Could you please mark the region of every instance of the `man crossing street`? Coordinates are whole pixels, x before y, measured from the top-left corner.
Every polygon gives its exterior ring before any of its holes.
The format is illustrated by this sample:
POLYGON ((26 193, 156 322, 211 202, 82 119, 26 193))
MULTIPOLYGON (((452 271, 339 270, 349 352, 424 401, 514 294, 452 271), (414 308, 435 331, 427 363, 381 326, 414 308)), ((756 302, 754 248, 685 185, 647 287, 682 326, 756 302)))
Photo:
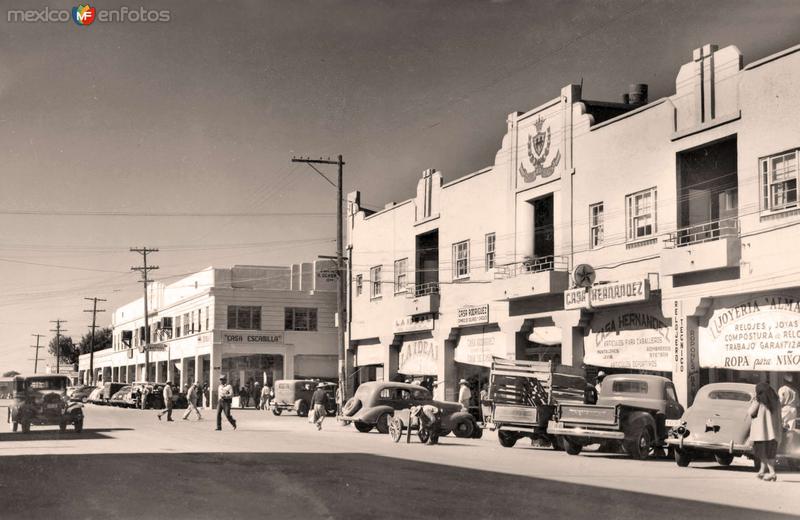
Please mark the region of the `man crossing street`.
POLYGON ((163 398, 165 407, 157 416, 160 421, 162 417, 166 412, 168 422, 173 422, 172 415, 173 404, 172 399, 173 394, 172 385, 171 381, 168 381, 165 385, 163 392, 163 398))
POLYGON ((227 382, 227 378, 224 374, 219 377, 220 383, 218 389, 218 399, 216 425, 216 431, 220 431, 223 412, 235 431, 237 425, 235 420, 231 415, 231 406, 234 392, 232 386, 227 382))
POLYGON ((196 413, 198 421, 203 419, 196 405, 198 398, 199 394, 199 390, 197 382, 193 382, 189 387, 187 391, 187 396, 188 406, 186 411, 182 418, 186 421, 192 412, 196 413))

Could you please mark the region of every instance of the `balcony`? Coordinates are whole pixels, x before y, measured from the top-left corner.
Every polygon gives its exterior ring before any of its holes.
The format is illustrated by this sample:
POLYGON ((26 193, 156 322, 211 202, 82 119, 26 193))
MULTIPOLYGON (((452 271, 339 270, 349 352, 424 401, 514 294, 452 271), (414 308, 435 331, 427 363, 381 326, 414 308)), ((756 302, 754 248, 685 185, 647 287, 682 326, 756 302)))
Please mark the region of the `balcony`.
POLYGON ((667 235, 661 257, 661 272, 665 275, 676 275, 718 269, 723 269, 738 266, 740 259, 740 235, 738 218, 732 217, 679 229, 667 235))
POLYGON ((438 282, 428 282, 421 284, 410 284, 406 292, 407 299, 405 306, 406 310, 406 314, 411 316, 438 312, 440 299, 438 282))
POLYGON ((493 284, 493 295, 495 300, 508 300, 561 292, 568 288, 569 278, 567 256, 547 256, 528 259, 522 262, 497 266, 495 270, 495 280, 493 284))

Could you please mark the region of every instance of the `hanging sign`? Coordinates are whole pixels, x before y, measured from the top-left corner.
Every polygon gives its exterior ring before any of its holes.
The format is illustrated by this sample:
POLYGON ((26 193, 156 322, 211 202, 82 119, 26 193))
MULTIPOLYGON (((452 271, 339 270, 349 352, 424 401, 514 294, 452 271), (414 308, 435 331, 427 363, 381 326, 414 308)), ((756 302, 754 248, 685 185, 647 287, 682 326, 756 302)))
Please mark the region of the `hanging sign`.
POLYGON ((470 305, 461 307, 457 309, 457 326, 466 326, 484 324, 489 323, 489 304, 484 305, 470 305))
POLYGON ((673 366, 671 356, 672 351, 671 328, 665 322, 658 308, 650 307, 626 312, 605 312, 596 314, 589 333, 584 340, 584 362, 588 365, 612 368, 622 368, 668 372, 672 372, 673 366))
POLYGON ((706 368, 721 368, 737 370, 762 371, 800 371, 800 300, 793 297, 769 295, 750 299, 735 305, 716 309, 711 315, 706 326, 700 328, 700 366, 706 368))
POLYGON ((407 375, 436 375, 437 371, 438 351, 436 343, 430 339, 424 339, 420 340, 410 341, 404 343, 399 354, 399 365, 398 372, 407 375))

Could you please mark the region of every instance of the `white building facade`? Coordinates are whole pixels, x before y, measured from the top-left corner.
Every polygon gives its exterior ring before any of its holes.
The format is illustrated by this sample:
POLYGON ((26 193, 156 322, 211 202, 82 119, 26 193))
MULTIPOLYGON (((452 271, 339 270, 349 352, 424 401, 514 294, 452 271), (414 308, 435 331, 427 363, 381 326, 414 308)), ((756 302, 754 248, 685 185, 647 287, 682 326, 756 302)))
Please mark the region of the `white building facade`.
POLYGON ((795 259, 800 255, 800 207, 797 193, 800 170, 800 45, 746 65, 738 48, 705 45, 677 72, 675 94, 648 103, 646 85, 632 85, 622 103, 585 100, 578 85, 566 85, 557 97, 527 112, 509 114, 506 135, 491 167, 446 183, 435 169, 424 172, 415 197, 373 213, 360 208, 358 191, 349 196, 350 299, 349 362, 358 380, 433 377, 439 397, 454 398, 459 378, 485 379, 492 356, 560 362, 585 367, 590 380, 598 370, 657 373, 673 378, 681 401, 688 404, 702 383, 724 380, 780 380, 781 373, 800 371, 800 270, 795 259))
MULTIPOLYGON (((145 353, 144 302, 141 298, 115 310, 112 319, 113 347, 94 354, 95 380, 130 382, 136 381, 173 382, 182 387, 190 381, 208 382, 214 393, 219 375, 224 374, 237 389, 249 382, 272 383, 279 379, 308 378, 336 379, 338 361, 334 321, 336 301, 335 271, 327 260, 282 267, 264 266, 235 266, 228 269, 208 268, 169 285, 155 282, 148 285, 148 320, 151 349, 145 353), (144 368, 149 355, 149 372, 144 368)), ((79 362, 80 378, 89 380, 89 355, 81 355, 79 362)))

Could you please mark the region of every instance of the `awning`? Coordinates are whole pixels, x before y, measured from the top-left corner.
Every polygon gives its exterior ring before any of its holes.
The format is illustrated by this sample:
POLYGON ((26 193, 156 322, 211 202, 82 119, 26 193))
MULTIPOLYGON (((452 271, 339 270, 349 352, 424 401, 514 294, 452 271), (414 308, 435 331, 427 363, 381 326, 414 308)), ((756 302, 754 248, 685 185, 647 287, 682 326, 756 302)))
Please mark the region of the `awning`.
POLYGON ((535 327, 532 333, 528 336, 528 340, 539 344, 551 346, 562 344, 562 333, 560 328, 555 326, 544 326, 542 327, 535 327))

